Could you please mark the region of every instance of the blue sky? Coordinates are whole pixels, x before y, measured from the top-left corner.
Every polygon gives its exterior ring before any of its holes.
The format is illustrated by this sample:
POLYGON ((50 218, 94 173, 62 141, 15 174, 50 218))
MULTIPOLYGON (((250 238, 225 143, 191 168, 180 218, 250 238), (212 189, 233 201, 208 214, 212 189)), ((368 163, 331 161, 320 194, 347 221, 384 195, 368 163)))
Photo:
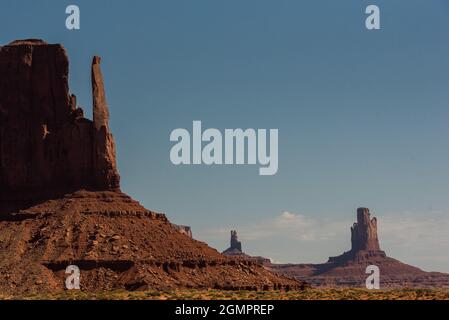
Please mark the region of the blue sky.
POLYGON ((449 210, 449 4, 446 0, 298 1, 277 0, 227 1, 49 1, 3 0, 0 5, 0 44, 22 38, 42 38, 52 43, 61 43, 67 48, 71 61, 70 85, 87 114, 91 114, 90 64, 93 54, 101 55, 111 113, 111 126, 117 142, 119 167, 122 178, 122 189, 150 209, 166 213, 174 223, 192 225, 195 236, 221 250, 228 246, 228 228, 238 228, 248 253, 270 256, 277 261, 318 262, 349 248, 349 229, 358 206, 366 206, 382 219, 384 248, 390 255, 425 268, 449 272, 449 259, 440 253, 449 245, 448 229, 449 210), (259 176, 255 166, 175 167, 169 161, 170 132, 177 128, 191 128, 193 120, 201 120, 206 128, 279 128, 279 173, 273 177, 259 176), (81 31, 68 31, 65 27, 65 7, 75 3, 81 8, 81 31), (376 3, 381 9, 381 31, 365 30, 365 7, 376 3), (297 221, 287 228, 279 228, 279 218, 297 221), (326 238, 319 235, 325 225, 334 227, 326 238), (397 240, 396 222, 408 238, 397 240), (307 230, 308 225, 315 235, 302 236, 307 230))

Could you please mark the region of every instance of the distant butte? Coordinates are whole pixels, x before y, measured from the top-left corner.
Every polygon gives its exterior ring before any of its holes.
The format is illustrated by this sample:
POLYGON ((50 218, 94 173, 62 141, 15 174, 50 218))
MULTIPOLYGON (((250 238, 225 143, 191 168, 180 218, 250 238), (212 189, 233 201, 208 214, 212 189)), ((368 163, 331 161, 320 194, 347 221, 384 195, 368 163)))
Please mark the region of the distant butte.
POLYGON ((242 249, 242 245, 240 241, 238 239, 237 231, 233 230, 231 232, 230 245, 231 246, 222 253, 229 256, 238 256, 243 255, 242 249))
POLYGON ((293 277, 300 280, 306 281, 314 286, 323 287, 356 287, 365 288, 366 277, 367 279, 366 268, 370 265, 377 265, 380 269, 380 274, 381 288, 402 288, 406 287, 421 288, 449 288, 449 275, 435 272, 426 272, 418 268, 403 263, 387 256, 385 252, 380 249, 379 241, 377 231, 377 218, 371 218, 369 209, 360 207, 357 211, 357 221, 351 228, 351 249, 339 256, 329 258, 328 262, 321 264, 271 264, 267 267, 276 273, 293 277))
POLYGON ((78 106, 76 96, 70 94, 68 85, 69 63, 65 49, 60 44, 47 44, 44 40, 18 40, 0 48, 0 294, 15 295, 63 291, 66 277, 65 267, 75 264, 81 269, 81 290, 86 291, 119 290, 173 290, 181 288, 240 290, 291 290, 305 288, 304 282, 274 274, 252 261, 236 261, 218 253, 204 243, 192 239, 190 227, 172 225, 165 215, 147 210, 136 201, 120 191, 120 178, 117 169, 115 143, 109 127, 109 112, 99 57, 93 57, 91 72, 93 103, 93 121, 85 118, 83 110, 78 106))
POLYGON ((265 265, 271 263, 270 259, 258 256, 251 256, 247 254, 242 251, 242 244, 238 239, 237 231, 232 229, 231 234, 230 243, 230 247, 221 253, 224 255, 229 257, 243 259, 255 262, 261 265, 265 265))

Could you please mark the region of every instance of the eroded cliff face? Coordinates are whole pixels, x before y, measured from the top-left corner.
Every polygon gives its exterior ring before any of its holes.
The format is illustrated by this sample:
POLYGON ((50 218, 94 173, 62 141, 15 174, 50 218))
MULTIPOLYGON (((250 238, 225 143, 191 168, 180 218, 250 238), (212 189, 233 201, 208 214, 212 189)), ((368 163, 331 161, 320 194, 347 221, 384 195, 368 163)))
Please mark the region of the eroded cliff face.
POLYGON ((81 188, 89 188, 101 190, 119 190, 119 175, 116 167, 114 141, 108 126, 109 119, 102 78, 98 58, 94 58, 92 73, 94 109, 94 122, 84 118, 82 109, 76 105, 76 97, 69 93, 68 79, 69 65, 66 50, 60 45, 48 44, 41 40, 26 40, 14 42, 0 48, 0 186, 3 194, 10 192, 31 192, 75 190, 81 188))

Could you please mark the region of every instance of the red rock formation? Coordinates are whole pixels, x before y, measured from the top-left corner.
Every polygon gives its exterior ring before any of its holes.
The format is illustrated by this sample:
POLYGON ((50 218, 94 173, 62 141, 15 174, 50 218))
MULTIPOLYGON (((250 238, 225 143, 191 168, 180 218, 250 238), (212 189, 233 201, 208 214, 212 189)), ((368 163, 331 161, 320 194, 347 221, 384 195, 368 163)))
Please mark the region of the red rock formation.
POLYGON ((365 208, 359 208, 357 211, 357 221, 351 228, 351 241, 352 247, 351 252, 357 252, 362 250, 375 251, 380 251, 380 248, 377 233, 377 220, 375 217, 371 219, 369 209, 365 208))
POLYGON ((82 110, 76 105, 76 97, 68 92, 68 58, 62 45, 51 45, 39 40, 16 41, 0 50, 0 294, 11 294, 55 292, 64 290, 65 268, 73 263, 81 269, 81 290, 88 291, 123 289, 131 290, 192 288, 243 289, 250 290, 299 289, 304 287, 304 283, 274 274, 252 261, 237 261, 227 258, 208 246, 182 233, 169 222, 165 215, 152 212, 119 191, 119 178, 116 166, 114 141, 109 128, 109 116, 99 58, 94 57, 92 67, 92 80, 94 121, 84 119, 82 110))
POLYGON ((380 249, 377 231, 377 218, 371 219, 369 209, 360 207, 357 211, 357 221, 351 229, 351 239, 352 249, 338 256, 329 258, 328 262, 320 264, 272 264, 268 265, 269 269, 280 274, 289 276, 301 280, 306 281, 314 286, 325 287, 358 287, 365 288, 365 282, 367 277, 366 268, 371 265, 379 266, 380 274, 381 288, 402 288, 406 287, 425 288, 449 288, 449 275, 440 273, 430 272, 425 272, 418 268, 403 263, 395 259, 389 257, 380 249))
POLYGON ((230 244, 230 248, 229 248, 224 252, 229 251, 235 251, 242 252, 242 247, 241 243, 238 239, 237 231, 233 230, 231 232, 230 244))
POLYGON ((267 265, 271 263, 270 259, 258 256, 251 256, 247 254, 242 251, 242 245, 240 241, 238 239, 237 231, 232 229, 231 234, 230 247, 221 253, 223 254, 223 255, 234 258, 238 258, 255 262, 261 265, 267 265))
POLYGON ((60 45, 50 45, 40 40, 14 41, 6 46, 0 47, 0 188, 2 197, 10 191, 16 193, 29 193, 40 192, 44 189, 50 192, 61 192, 78 189, 83 187, 104 190, 119 190, 119 177, 116 166, 114 142, 108 126, 108 114, 101 74, 98 63, 94 63, 92 69, 93 79, 94 111, 97 115, 94 122, 84 118, 82 110, 76 107, 76 97, 69 94, 68 79, 69 64, 65 49, 60 45))
POLYGON ((65 268, 70 265, 77 265, 81 271, 81 290, 86 291, 113 290, 173 290, 181 288, 240 290, 300 289, 304 284, 282 276, 275 275, 254 262, 245 260, 237 261, 227 258, 205 244, 179 232, 168 220, 165 215, 151 212, 123 193, 107 191, 78 191, 61 198, 47 201, 12 214, 0 218, 0 294, 11 294, 54 292, 64 291, 65 268))

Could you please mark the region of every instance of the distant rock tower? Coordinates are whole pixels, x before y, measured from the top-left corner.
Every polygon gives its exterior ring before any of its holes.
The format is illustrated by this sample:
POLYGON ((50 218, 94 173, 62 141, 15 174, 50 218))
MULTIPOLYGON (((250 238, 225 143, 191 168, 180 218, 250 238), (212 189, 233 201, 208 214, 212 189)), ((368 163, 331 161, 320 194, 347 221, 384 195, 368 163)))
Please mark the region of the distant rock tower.
POLYGON ((242 252, 242 247, 241 243, 238 239, 237 231, 236 230, 232 230, 231 233, 230 247, 231 249, 235 249, 242 252))
POLYGON ((223 252, 223 254, 230 256, 241 256, 245 254, 242 251, 242 245, 240 241, 238 239, 237 231, 232 229, 231 234, 230 247, 223 252))
POLYGON ((260 256, 251 256, 247 254, 242 251, 242 245, 240 241, 238 239, 237 231, 232 229, 231 234, 230 247, 221 253, 223 254, 230 257, 237 257, 253 261, 261 265, 267 265, 271 263, 270 259, 260 256))
POLYGON ((357 222, 352 225, 351 230, 351 242, 352 246, 351 251, 355 253, 361 251, 380 251, 380 247, 377 232, 377 220, 374 216, 371 220, 370 216, 370 212, 368 208, 357 208, 357 222))
POLYGON ((375 217, 371 218, 369 208, 357 208, 357 222, 355 222, 351 228, 351 250, 348 251, 339 256, 334 257, 330 257, 328 262, 337 263, 345 263, 349 261, 366 261, 376 259, 382 259, 386 257, 386 253, 380 249, 380 247, 377 232, 377 220, 375 217))
POLYGON ((357 211, 357 220, 351 228, 351 249, 338 256, 330 257, 326 263, 314 264, 274 264, 268 265, 269 269, 277 273, 306 281, 314 287, 333 288, 346 288, 350 287, 359 288, 366 288, 369 271, 368 267, 375 266, 380 269, 380 285, 382 290, 397 288, 449 288, 449 275, 435 272, 426 272, 416 267, 401 262, 388 256, 380 247, 377 232, 377 221, 375 217, 371 218, 369 209, 360 207, 357 211))

